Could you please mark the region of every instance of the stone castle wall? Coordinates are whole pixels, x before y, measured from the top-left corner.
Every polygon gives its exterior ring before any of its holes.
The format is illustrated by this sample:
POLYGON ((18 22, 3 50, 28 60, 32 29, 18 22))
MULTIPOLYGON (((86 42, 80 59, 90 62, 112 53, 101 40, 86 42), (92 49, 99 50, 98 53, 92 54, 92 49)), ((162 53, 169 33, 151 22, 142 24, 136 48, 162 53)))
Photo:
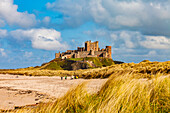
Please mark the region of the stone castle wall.
POLYGON ((107 48, 103 49, 100 50, 98 45, 98 41, 94 42, 88 41, 85 42, 85 47, 78 47, 77 50, 67 50, 66 52, 60 53, 60 52, 55 54, 55 58, 60 58, 64 59, 71 58, 78 58, 93 57, 101 57, 108 58, 112 59, 111 52, 111 46, 107 46, 105 47, 107 48))

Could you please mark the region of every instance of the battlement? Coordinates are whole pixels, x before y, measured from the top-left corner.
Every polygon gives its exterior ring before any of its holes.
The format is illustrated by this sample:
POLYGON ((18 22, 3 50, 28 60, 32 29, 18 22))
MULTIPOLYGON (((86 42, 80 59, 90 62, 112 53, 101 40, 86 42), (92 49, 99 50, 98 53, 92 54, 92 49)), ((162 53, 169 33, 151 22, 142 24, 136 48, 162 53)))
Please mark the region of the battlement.
POLYGON ((67 50, 66 52, 60 53, 60 52, 55 54, 55 58, 60 58, 64 59, 73 58, 78 58, 93 57, 99 57, 108 58, 112 59, 111 50, 111 46, 106 46, 106 48, 105 49, 101 49, 101 51, 98 44, 100 43, 98 41, 94 42, 91 42, 91 39, 90 41, 86 41, 85 43, 85 47, 77 47, 77 50, 67 50))

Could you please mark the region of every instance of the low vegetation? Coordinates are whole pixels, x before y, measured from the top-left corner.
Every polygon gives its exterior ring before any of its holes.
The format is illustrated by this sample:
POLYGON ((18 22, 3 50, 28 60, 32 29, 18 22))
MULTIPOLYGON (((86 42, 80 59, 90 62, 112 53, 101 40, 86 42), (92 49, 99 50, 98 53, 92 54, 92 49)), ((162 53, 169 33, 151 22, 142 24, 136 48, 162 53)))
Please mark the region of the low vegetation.
POLYGON ((37 66, 34 68, 31 69, 38 69, 36 70, 40 69, 43 70, 41 69, 54 70, 71 70, 86 69, 96 68, 106 66, 104 67, 114 64, 113 60, 112 59, 104 58, 98 58, 92 57, 94 58, 72 58, 63 60, 59 58, 57 58, 47 63, 42 64, 41 66, 37 66))
POLYGON ((43 103, 39 105, 34 108, 23 108, 19 110, 14 111, 14 112, 19 113, 168 113, 170 110, 170 95, 169 91, 170 85, 170 76, 161 76, 164 74, 157 74, 150 80, 144 78, 136 79, 133 71, 121 71, 111 75, 109 79, 101 89, 98 93, 92 94, 88 94, 85 89, 86 86, 85 83, 77 86, 76 88, 70 90, 66 95, 61 98, 57 99, 55 102, 43 103))
MULTIPOLYGON (((29 68, 25 69, 9 70, 1 70, 0 73, 7 74, 13 74, 31 76, 66 76, 77 75, 82 78, 109 78, 107 82, 102 87, 99 92, 91 94, 87 93, 86 88, 86 83, 77 86, 76 88, 70 89, 65 96, 56 100, 55 102, 43 103, 39 104, 39 105, 32 108, 27 107, 12 111, 16 113, 169 113, 170 109, 170 61, 164 62, 151 62, 146 60, 137 64, 131 63, 115 64, 110 66, 93 69, 78 70, 74 71, 60 70, 53 70, 29 68)), ((56 64, 52 62, 51 66, 55 66, 56 64)), ((45 63, 42 67, 47 65, 45 63)))
POLYGON ((111 75, 118 72, 123 71, 133 71, 133 76, 137 78, 147 78, 151 79, 152 78, 157 74, 161 73, 165 75, 170 74, 170 61, 164 62, 157 62, 143 61, 137 64, 133 63, 114 64, 110 66, 97 68, 93 69, 86 69, 82 70, 82 69, 74 71, 62 70, 51 70, 47 69, 50 68, 50 69, 54 67, 57 68, 61 68, 57 66, 59 65, 53 61, 49 64, 51 65, 47 65, 45 64, 40 67, 42 68, 36 68, 32 67, 22 69, 10 70, 0 70, 0 73, 3 74, 13 74, 17 75, 34 76, 71 76, 73 75, 78 76, 81 78, 107 78, 111 75))

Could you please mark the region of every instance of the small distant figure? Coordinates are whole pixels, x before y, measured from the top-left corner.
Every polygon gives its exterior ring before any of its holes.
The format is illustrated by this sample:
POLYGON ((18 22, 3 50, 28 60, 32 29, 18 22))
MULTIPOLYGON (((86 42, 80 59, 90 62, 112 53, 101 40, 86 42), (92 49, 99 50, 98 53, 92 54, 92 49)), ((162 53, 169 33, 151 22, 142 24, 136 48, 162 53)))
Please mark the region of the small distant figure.
POLYGON ((78 79, 78 76, 74 76, 75 79, 78 79))
POLYGON ((63 80, 63 77, 61 77, 61 80, 63 80))
POLYGON ((65 80, 67 80, 67 76, 65 76, 65 80))
POLYGON ((73 80, 74 76, 71 76, 70 80, 73 80))
POLYGON ((18 78, 18 76, 15 77, 18 78))

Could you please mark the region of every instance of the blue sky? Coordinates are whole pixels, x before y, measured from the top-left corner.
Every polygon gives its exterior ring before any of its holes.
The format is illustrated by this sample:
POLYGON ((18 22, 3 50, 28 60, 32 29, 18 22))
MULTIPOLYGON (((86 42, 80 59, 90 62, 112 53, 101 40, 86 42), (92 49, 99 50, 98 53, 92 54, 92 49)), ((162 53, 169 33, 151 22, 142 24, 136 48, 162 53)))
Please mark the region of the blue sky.
POLYGON ((0 0, 0 69, 18 68, 41 65, 43 63, 54 59, 55 52, 64 51, 68 49, 75 49, 79 46, 83 46, 83 43, 88 40, 97 41, 98 39, 100 48, 104 48, 107 44, 112 46, 112 54, 113 60, 117 60, 127 62, 133 62, 137 63, 146 59, 153 61, 166 61, 170 60, 170 0, 0 0))

